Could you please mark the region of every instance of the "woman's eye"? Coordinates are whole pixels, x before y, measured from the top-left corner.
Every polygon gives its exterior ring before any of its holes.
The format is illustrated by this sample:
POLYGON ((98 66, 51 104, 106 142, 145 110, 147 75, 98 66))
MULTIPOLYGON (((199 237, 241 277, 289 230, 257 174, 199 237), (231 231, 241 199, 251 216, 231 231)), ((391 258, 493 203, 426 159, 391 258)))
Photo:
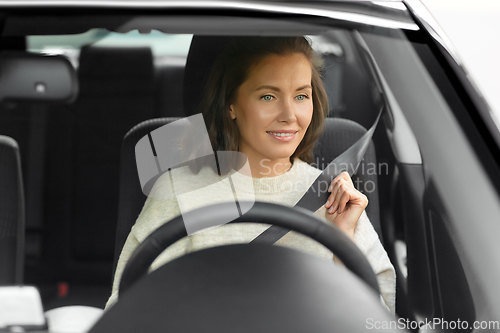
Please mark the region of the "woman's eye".
POLYGON ((298 95, 296 98, 297 100, 302 101, 308 98, 308 96, 306 95, 298 95))
POLYGON ((265 95, 261 97, 262 100, 267 101, 271 101, 273 97, 272 95, 265 95))

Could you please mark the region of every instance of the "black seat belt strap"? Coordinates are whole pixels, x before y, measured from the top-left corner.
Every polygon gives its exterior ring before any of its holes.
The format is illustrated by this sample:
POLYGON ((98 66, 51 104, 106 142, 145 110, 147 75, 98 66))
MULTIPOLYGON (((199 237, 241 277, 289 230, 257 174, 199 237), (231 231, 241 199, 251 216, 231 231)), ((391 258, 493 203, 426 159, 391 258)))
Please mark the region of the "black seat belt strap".
MULTIPOLYGON (((309 210, 313 212, 317 211, 321 206, 325 204, 330 192, 325 191, 320 191, 320 184, 327 182, 328 186, 334 178, 344 171, 348 172, 351 177, 355 174, 361 162, 370 143, 385 106, 382 106, 377 116, 375 121, 368 131, 351 146, 345 151, 334 159, 323 171, 316 179, 303 196, 295 206, 301 207, 309 210)), ((274 244, 289 232, 289 230, 272 225, 249 243, 255 243, 274 244)))

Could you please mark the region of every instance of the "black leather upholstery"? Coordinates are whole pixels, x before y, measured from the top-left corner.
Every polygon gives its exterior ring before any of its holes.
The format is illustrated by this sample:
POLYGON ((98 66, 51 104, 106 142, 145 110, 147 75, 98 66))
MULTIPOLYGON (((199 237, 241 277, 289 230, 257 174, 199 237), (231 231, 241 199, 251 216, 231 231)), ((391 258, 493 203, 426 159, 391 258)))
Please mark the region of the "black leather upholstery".
POLYGON ((222 51, 230 39, 230 37, 216 36, 194 36, 192 40, 186 63, 184 78, 183 97, 183 103, 186 116, 197 114, 196 109, 201 100, 202 93, 210 72, 212 65, 217 57, 222 51))
POLYGON ((24 198, 19 148, 17 142, 10 137, 0 136, 0 244, 0 285, 22 284, 23 280, 25 220, 24 211, 24 198))
POLYGON ((119 152, 123 137, 131 127, 140 122, 155 117, 154 71, 152 50, 148 47, 126 48, 84 47, 81 52, 78 74, 81 84, 81 94, 75 105, 76 126, 74 130, 77 135, 75 145, 75 182, 73 186, 75 198, 72 232, 73 241, 71 247, 75 260, 108 260, 110 264, 114 254, 113 244, 109 242, 115 233, 115 226, 112 222, 117 220, 116 214, 118 203, 116 191, 119 183, 118 173, 120 156, 119 152))
POLYGON ((52 246, 45 247, 43 271, 48 276, 63 276, 65 280, 79 283, 110 284, 114 254, 114 240, 117 222, 120 152, 123 137, 131 127, 142 121, 156 117, 154 86, 155 76, 151 49, 147 47, 113 48, 87 46, 82 48, 79 59, 78 76, 80 84, 80 94, 73 104, 49 109, 47 127, 47 171, 44 183, 46 197, 54 201, 44 207, 44 242, 52 246))

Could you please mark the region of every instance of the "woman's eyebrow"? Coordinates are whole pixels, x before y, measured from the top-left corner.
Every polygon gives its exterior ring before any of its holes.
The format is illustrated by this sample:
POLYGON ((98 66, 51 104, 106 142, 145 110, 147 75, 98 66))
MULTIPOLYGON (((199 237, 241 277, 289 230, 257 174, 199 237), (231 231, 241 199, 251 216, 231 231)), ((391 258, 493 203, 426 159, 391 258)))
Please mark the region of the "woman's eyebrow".
POLYGON ((280 90, 279 88, 272 86, 266 85, 262 85, 264 86, 261 86, 255 89, 255 91, 263 90, 264 89, 268 89, 273 90, 279 92, 280 90))
POLYGON ((296 91, 307 89, 312 89, 312 86, 310 85, 305 85, 296 89, 298 90, 296 91))
MULTIPOLYGON (((263 90, 264 89, 268 89, 273 90, 278 92, 281 90, 277 87, 276 87, 268 85, 264 85, 255 89, 255 91, 263 90)), ((310 85, 305 85, 296 89, 296 91, 307 89, 312 89, 312 86, 310 85)))

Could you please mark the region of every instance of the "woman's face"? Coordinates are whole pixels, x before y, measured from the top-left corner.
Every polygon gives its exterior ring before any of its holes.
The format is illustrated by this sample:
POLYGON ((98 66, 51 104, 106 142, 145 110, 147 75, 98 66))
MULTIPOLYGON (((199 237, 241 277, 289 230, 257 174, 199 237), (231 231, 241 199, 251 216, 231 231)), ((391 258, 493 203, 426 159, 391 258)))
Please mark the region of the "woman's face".
POLYGON ((313 113, 312 90, 311 81, 312 73, 310 61, 301 53, 294 53, 286 56, 274 55, 265 56, 250 69, 248 78, 238 89, 236 100, 230 107, 231 118, 235 119, 240 132, 239 145, 239 151, 245 154, 251 162, 269 166, 267 163, 289 163, 289 159, 296 149, 303 138, 311 121, 313 113))

